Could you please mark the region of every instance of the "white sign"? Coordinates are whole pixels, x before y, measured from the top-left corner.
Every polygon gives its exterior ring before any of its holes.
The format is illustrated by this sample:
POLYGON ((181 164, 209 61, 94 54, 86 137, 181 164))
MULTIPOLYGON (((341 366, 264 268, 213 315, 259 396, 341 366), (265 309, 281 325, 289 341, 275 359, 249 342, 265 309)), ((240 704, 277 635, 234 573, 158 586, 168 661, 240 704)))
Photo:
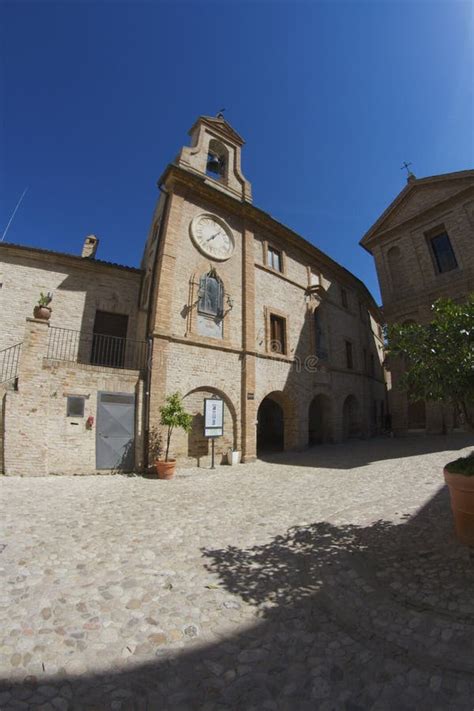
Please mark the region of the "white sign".
POLYGON ((207 437, 217 437, 223 435, 223 419, 224 411, 223 407, 224 403, 222 399, 209 398, 204 399, 204 435, 207 437))

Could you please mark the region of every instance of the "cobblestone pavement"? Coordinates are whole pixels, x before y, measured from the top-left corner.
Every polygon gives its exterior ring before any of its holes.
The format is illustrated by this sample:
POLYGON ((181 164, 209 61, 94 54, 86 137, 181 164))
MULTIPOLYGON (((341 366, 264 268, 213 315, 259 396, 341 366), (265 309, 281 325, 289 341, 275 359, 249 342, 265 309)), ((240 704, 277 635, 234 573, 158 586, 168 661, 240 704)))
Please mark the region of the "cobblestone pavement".
POLYGON ((273 461, 208 470, 183 470, 174 481, 164 482, 134 477, 64 477, 0 479, 3 514, 0 535, 0 624, 0 709, 180 710, 337 710, 470 709, 474 708, 474 552, 456 543, 441 468, 474 443, 462 435, 376 440, 315 448, 300 454, 275 456, 273 461))

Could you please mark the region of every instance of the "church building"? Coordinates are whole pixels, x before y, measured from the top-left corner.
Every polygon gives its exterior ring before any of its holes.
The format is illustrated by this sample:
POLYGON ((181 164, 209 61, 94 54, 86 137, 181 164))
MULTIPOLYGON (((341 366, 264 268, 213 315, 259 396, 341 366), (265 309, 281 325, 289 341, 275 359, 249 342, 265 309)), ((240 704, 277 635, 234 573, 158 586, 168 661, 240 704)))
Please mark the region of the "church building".
POLYGON ((224 434, 216 442, 217 462, 225 462, 228 451, 239 451, 243 462, 280 450, 296 450, 321 443, 374 435, 382 430, 386 412, 381 313, 369 291, 351 272, 253 204, 251 186, 241 170, 241 153, 244 141, 222 116, 199 118, 190 130, 190 145, 183 148, 158 181, 159 193, 139 270, 97 259, 98 239, 87 236, 81 257, 4 243, 0 245, 0 291, 2 307, 0 342, 0 460, 5 474, 92 473, 96 471, 143 470, 148 464, 147 444, 159 430, 159 410, 170 393, 179 392, 194 421, 191 433, 175 432, 171 448, 180 465, 209 465, 210 443, 204 435, 203 399, 220 398, 224 403, 224 434), (32 315, 39 293, 51 294, 52 317, 46 321, 32 315))
MULTIPOLYGON (((384 317, 387 323, 428 323, 432 317, 431 306, 437 298, 448 297, 463 303, 474 290, 474 169, 418 179, 410 172, 405 187, 359 242, 374 258, 382 295, 384 317)), ((433 433, 442 433, 460 427, 459 414, 451 407, 420 401, 414 403, 398 385, 403 366, 398 358, 389 364, 392 380, 389 397, 393 431, 398 434, 414 431, 433 433)))

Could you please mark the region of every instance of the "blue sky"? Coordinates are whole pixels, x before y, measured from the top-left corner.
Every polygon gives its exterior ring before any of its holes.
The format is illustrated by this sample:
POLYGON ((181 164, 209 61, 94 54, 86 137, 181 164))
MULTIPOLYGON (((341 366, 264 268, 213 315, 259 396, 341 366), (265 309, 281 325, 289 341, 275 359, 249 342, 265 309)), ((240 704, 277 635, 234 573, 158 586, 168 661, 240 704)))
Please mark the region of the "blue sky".
POLYGON ((473 3, 460 1, 326 2, 292 0, 161 2, 65 2, 5 2, 0 6, 1 51, 0 229, 2 233, 22 191, 29 188, 6 237, 7 241, 78 253, 85 235, 93 232, 101 238, 99 257, 132 265, 138 265, 157 193, 156 180, 187 139, 187 131, 199 114, 213 114, 225 106, 227 119, 246 140, 242 160, 245 175, 253 184, 254 203, 311 241, 364 280, 377 298, 379 293, 371 257, 357 245, 361 236, 405 184, 402 161, 410 160, 418 177, 474 167, 473 3))

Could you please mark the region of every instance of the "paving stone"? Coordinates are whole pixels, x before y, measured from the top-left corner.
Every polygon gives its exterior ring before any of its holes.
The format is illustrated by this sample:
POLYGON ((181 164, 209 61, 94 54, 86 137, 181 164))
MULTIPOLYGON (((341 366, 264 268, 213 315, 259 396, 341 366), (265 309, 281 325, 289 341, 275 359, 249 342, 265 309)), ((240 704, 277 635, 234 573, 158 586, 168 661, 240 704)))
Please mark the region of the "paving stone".
POLYGON ((474 694, 474 633, 472 593, 474 573, 470 551, 456 543, 442 473, 444 463, 470 451, 474 440, 459 436, 370 440, 317 447, 302 453, 275 455, 274 460, 214 470, 195 469, 182 472, 165 488, 150 479, 115 477, 0 478, 0 496, 5 512, 0 523, 0 539, 10 541, 2 554, 0 597, 0 677, 13 685, 0 693, 1 710, 42 707, 54 711, 156 708, 185 709, 292 709, 399 711, 404 709, 471 708, 474 694))

